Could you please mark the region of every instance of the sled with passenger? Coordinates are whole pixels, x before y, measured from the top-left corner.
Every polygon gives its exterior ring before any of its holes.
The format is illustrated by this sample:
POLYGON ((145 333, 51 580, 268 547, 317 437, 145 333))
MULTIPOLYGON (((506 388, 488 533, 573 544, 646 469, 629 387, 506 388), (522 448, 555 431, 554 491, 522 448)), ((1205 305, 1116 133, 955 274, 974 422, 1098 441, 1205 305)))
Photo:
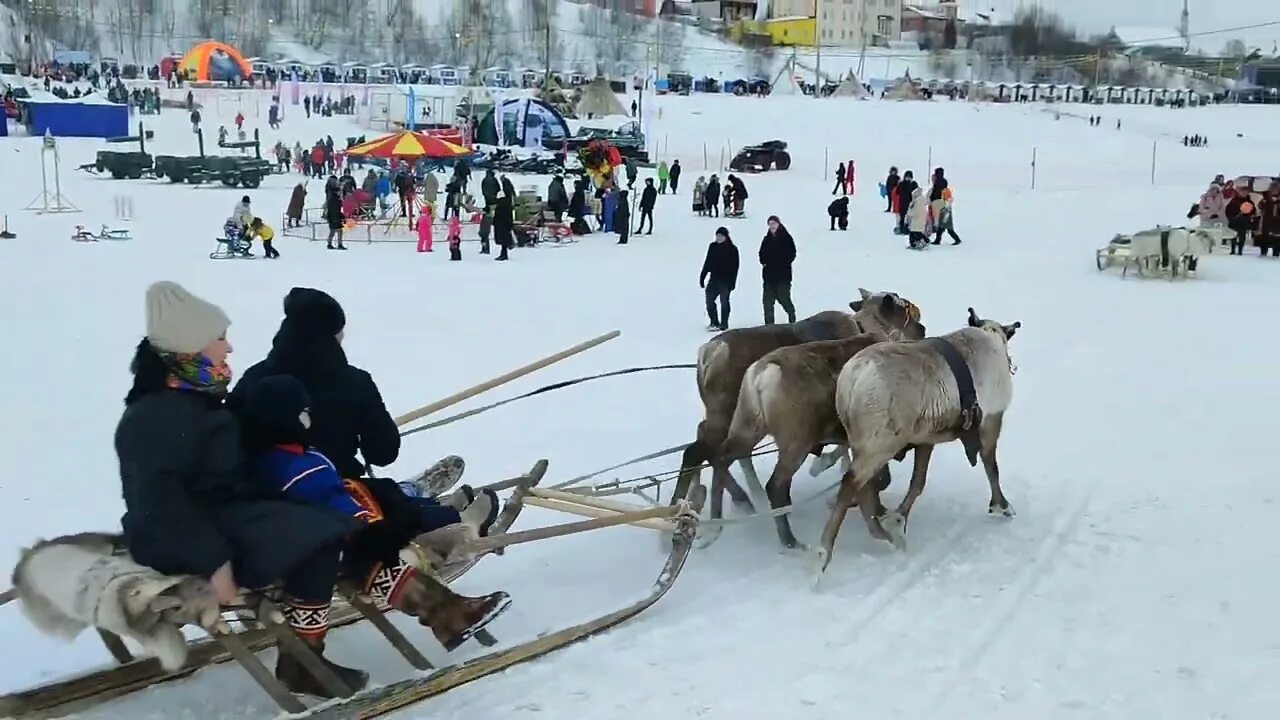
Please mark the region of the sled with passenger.
MULTIPOLYGON (((549 463, 540 459, 526 474, 475 488, 464 486, 457 492, 473 498, 481 494, 507 494, 504 505, 484 536, 472 538, 446 557, 416 541, 401 552, 401 558, 420 572, 450 584, 488 555, 502 555, 507 547, 625 524, 670 532, 671 548, 651 592, 627 607, 504 649, 482 621, 451 646, 405 635, 384 615, 390 607, 373 591, 339 581, 326 627, 334 629, 367 620, 416 674, 406 680, 366 691, 353 687, 301 634, 291 616, 286 623, 280 585, 241 590, 233 602, 220 603, 210 595, 209 582, 201 577, 165 575, 133 561, 117 534, 85 533, 45 540, 24 551, 14 574, 15 587, 0 595, 0 605, 14 602, 41 632, 67 638, 93 626, 116 665, 0 697, 0 716, 58 718, 155 685, 191 676, 207 666, 236 661, 283 711, 322 718, 378 716, 547 653, 625 622, 658 601, 678 577, 692 545, 703 497, 695 491, 688 500, 669 506, 642 508, 541 488, 549 463), (314 696, 328 701, 317 707, 294 692, 256 654, 274 646, 306 678, 314 696), (520 531, 510 529, 527 504, 586 517, 574 522, 520 531), (51 598, 37 579, 53 576, 111 578, 105 583, 84 582, 76 599, 51 598), (460 644, 472 639, 495 651, 452 666, 443 658, 460 644), (184 627, 198 628, 205 636, 187 640, 181 632, 184 627)), ((617 337, 616 330, 395 419, 403 428, 445 408, 617 337)), ((505 401, 404 431, 405 435, 446 424, 509 402, 505 401)), ((444 484, 419 482, 424 492, 441 496, 453 488, 448 479, 444 484)))

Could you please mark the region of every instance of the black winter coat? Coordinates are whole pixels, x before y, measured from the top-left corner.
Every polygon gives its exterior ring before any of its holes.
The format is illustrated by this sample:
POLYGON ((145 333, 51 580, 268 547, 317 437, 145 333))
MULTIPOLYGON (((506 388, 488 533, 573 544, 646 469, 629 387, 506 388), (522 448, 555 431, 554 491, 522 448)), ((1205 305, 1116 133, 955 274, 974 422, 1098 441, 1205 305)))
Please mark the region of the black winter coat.
POLYGON ((890 173, 887 177, 885 182, 886 192, 893 193, 897 187, 900 181, 899 175, 895 173, 890 173))
POLYGON ((899 181, 895 190, 898 194, 900 211, 905 213, 911 202, 913 193, 919 186, 916 181, 903 179, 899 181))
POLYGON ((639 205, 642 210, 653 210, 656 204, 657 194, 657 189, 651 185, 647 185, 642 192, 639 205))
POLYGON ((1274 238, 1280 235, 1280 197, 1267 194, 1257 204, 1259 220, 1259 233, 1268 238, 1274 238))
POLYGON ((930 202, 942 199, 943 193, 948 187, 948 181, 944 178, 935 178, 930 188, 929 197, 930 202))
POLYGON ((766 233, 760 246, 759 253, 759 260, 762 266, 762 275, 764 282, 770 283, 792 282, 792 266, 797 254, 795 243, 788 230, 784 227, 780 227, 776 233, 766 233))
POLYGON ((719 205, 721 188, 718 178, 714 178, 707 183, 704 195, 704 203, 709 207, 714 207, 719 205))
POLYGON ((570 217, 576 218, 580 218, 586 215, 586 211, 585 192, 581 185, 576 185, 568 206, 568 213, 570 217))
POLYGON ((1253 204, 1252 200, 1246 193, 1233 197, 1227 204, 1224 211, 1230 228, 1237 231, 1253 229, 1257 216, 1256 211, 1245 216, 1241 212, 1242 205, 1246 202, 1253 204))
POLYGON ((700 285, 706 286, 708 279, 712 287, 730 290, 735 289, 739 268, 739 252, 737 247, 730 239, 723 242, 710 242, 699 279, 700 285))
POLYGON ((678 181, 681 173, 681 167, 678 162, 671 164, 669 171, 669 180, 674 183, 678 181))
POLYGON ((341 229, 344 225, 341 198, 338 192, 334 191, 326 192, 324 211, 324 216, 328 223, 328 227, 332 230, 341 229))
MULTIPOLYGON (((231 394, 230 404, 237 408, 247 389, 259 380, 273 375, 286 374, 294 376, 306 387, 311 400, 312 426, 310 430, 310 443, 333 462, 339 474, 345 478, 359 478, 365 469, 356 456, 358 451, 371 466, 388 466, 396 461, 400 448, 399 432, 371 376, 365 371, 350 364, 336 338, 331 335, 313 336, 297 328, 286 318, 273 340, 273 346, 267 358, 247 369, 231 394)), ((253 442, 251 431, 247 439, 253 442)))
POLYGON ((126 511, 122 523, 126 543, 133 560, 166 574, 192 574, 207 577, 229 560, 238 584, 252 589, 273 583, 306 558, 328 546, 338 547, 362 523, 327 509, 295 504, 254 484, 244 472, 240 430, 235 418, 217 398, 192 391, 157 389, 131 399, 116 430, 115 439, 126 511))
POLYGON ((563 181, 553 179, 549 185, 548 190, 548 198, 547 203, 550 210, 563 212, 569 205, 569 199, 563 181))
POLYGON ((745 201, 749 196, 744 184, 741 180, 735 176, 730 182, 733 187, 734 196, 735 201, 745 201))
POLYGON ((496 201, 493 221, 493 225, 496 230, 500 232, 510 232, 514 226, 513 203, 512 197, 509 195, 496 201))
POLYGON ((486 206, 492 206, 496 200, 496 198, 501 188, 500 182, 496 176, 487 174, 481 181, 480 187, 486 206))
POLYGON ((828 215, 832 218, 848 217, 849 198, 845 197, 841 197, 831 202, 828 207, 828 215))

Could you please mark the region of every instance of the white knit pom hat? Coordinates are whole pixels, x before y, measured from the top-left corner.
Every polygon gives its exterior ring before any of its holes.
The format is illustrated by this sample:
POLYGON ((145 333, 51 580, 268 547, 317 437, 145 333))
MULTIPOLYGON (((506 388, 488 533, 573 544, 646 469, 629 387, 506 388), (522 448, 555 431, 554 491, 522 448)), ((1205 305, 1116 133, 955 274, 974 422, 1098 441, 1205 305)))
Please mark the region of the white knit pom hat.
POLYGON ((169 280, 153 283, 146 291, 146 335, 153 347, 163 352, 182 353, 197 353, 225 334, 231 323, 228 317, 221 308, 192 294, 180 285, 169 280))

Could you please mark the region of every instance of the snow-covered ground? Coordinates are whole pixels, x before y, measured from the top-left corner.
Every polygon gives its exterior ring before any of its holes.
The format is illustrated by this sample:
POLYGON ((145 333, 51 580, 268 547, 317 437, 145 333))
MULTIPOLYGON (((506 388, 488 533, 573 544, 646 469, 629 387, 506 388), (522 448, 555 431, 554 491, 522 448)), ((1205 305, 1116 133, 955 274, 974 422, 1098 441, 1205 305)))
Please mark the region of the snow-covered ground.
MULTIPOLYGON (((671 594, 637 620, 595 639, 404 711, 401 718, 833 718, 861 711, 894 718, 1271 718, 1279 711, 1280 633, 1274 621, 1279 540, 1271 512, 1280 498, 1265 437, 1280 390, 1271 380, 1268 317, 1280 298, 1280 260, 1209 256, 1192 282, 1125 280, 1095 271, 1091 253, 1116 233, 1178 223, 1213 175, 1273 172, 1278 142, 1265 136, 1269 108, 1103 108, 1103 127, 1088 127, 1089 106, 1044 107, 695 96, 648 100, 650 139, 659 156, 685 165, 681 195, 659 198, 656 233, 621 247, 599 234, 568 247, 516 251, 511 263, 495 264, 468 247, 462 264, 403 243, 353 243, 346 254, 282 237, 279 262, 210 261, 213 239, 244 190, 90 178, 71 170, 102 146, 94 141, 61 141, 63 192, 83 213, 41 216, 21 209, 39 191, 39 140, 0 139, 0 205, 18 239, 0 241, 0 285, 7 347, 0 365, 5 431, 0 437, 0 568, 37 537, 116 526, 122 511, 111 437, 129 381, 127 362, 143 330, 142 292, 155 279, 173 279, 222 304, 232 318, 233 366, 242 369, 265 355, 290 286, 327 289, 347 308, 347 354, 376 377, 393 412, 402 412, 613 328, 622 338, 474 401, 482 403, 551 382, 629 366, 689 362, 707 338, 697 272, 716 225, 728 225, 744 255, 732 325, 761 322, 755 251, 769 214, 778 214, 798 240, 794 296, 801 315, 844 306, 862 288, 897 291, 917 303, 934 335, 962 326, 966 309, 1024 326, 1012 343, 1017 393, 1001 447, 1005 490, 1019 515, 1007 523, 986 517, 987 485, 954 446, 939 451, 904 554, 871 542, 855 517, 847 524, 822 592, 812 592, 804 558, 779 551, 771 522, 753 519, 728 527, 717 544, 695 553, 671 594), (930 164, 944 166, 956 192, 956 224, 965 244, 907 253, 891 226, 875 187, 890 164, 927 176, 930 164), (791 142, 792 170, 749 177, 748 220, 693 218, 688 189, 727 149, 776 137, 791 142), (828 232, 825 211, 836 161, 857 160, 858 181, 849 233, 828 232), (114 195, 134 198, 133 241, 83 244, 68 240, 74 225, 112 224, 114 195), (1171 139, 1194 131, 1211 137, 1211 149, 1185 149, 1171 139)), ((632 375, 548 394, 408 439, 393 473, 404 476, 448 452, 465 456, 471 482, 509 477, 545 456, 557 482, 692 438, 700 410, 690 371, 632 375)), ((464 592, 506 588, 516 603, 492 628, 504 642, 518 642, 626 604, 646 592, 665 555, 652 533, 620 529, 524 546, 483 562, 458 584, 464 592)), ((100 707, 85 718, 271 717, 275 706, 237 667, 224 666, 100 707)), ((9 606, 0 609, 0 691, 10 691, 108 662, 92 633, 68 645, 41 637, 9 606)), ((368 627, 335 632, 335 659, 370 669, 379 684, 407 677, 404 664, 368 627)), ((263 131, 266 143, 358 134, 344 119, 305 120, 291 111, 281 132, 263 131)), ((155 122, 154 152, 194 152, 184 113, 172 110, 155 122)), ((259 215, 276 224, 297 177, 274 177, 250 194, 259 215)), ((827 511, 822 500, 802 506, 793 522, 802 541, 815 540, 827 511)), ((798 477, 795 498, 803 501, 837 478, 798 477)), ((531 507, 517 526, 527 528, 563 519, 531 507)), ((624 477, 671 469, 669 458, 618 472, 624 477)), ((205 124, 229 123, 236 109, 214 105, 205 124)), ((907 471, 899 465, 887 503, 901 496, 907 471)))

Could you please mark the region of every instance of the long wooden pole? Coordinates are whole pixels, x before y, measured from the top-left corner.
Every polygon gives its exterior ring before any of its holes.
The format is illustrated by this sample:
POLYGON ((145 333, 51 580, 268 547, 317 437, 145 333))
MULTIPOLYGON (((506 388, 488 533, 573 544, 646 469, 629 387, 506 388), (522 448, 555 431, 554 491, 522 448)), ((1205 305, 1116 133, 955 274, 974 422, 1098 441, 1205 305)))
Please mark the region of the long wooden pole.
POLYGON ((619 336, 621 331, 616 330, 579 344, 497 377, 424 406, 395 418, 396 425, 401 427, 416 420, 536 371, 602 344, 619 336))
POLYGON ((672 519, 683 510, 680 505, 651 508, 629 513, 621 513, 605 517, 516 532, 511 532, 479 539, 469 544, 468 549, 477 554, 488 552, 514 545, 537 541, 604 528, 630 524, 653 519, 672 519))

